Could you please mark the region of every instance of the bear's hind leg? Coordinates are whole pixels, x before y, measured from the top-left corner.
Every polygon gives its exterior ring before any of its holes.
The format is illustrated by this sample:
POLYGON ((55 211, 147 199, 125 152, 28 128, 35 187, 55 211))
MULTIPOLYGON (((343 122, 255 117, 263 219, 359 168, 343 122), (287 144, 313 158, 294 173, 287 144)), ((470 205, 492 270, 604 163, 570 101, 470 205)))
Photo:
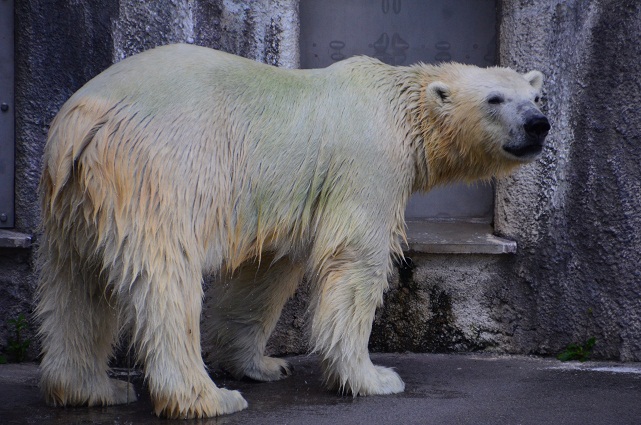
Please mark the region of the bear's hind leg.
POLYGON ((245 263, 229 277, 216 282, 210 290, 206 308, 207 316, 204 322, 204 337, 213 351, 209 358, 212 362, 217 361, 224 368, 238 378, 245 376, 258 381, 272 381, 282 379, 291 374, 292 369, 287 360, 265 356, 264 352, 268 339, 275 327, 285 303, 294 293, 303 276, 303 267, 284 257, 274 262, 272 256, 263 256, 259 264, 252 262, 245 263))
POLYGON ((56 406, 77 406, 81 405, 98 406, 121 404, 137 400, 132 384, 109 378, 107 374, 108 362, 118 330, 117 310, 111 298, 107 296, 104 284, 96 267, 91 267, 68 246, 54 246, 46 236, 41 244, 43 262, 38 292, 37 312, 40 322, 40 334, 42 338, 43 356, 41 364, 41 389, 48 404, 56 406))
POLYGON ((177 419, 213 417, 238 411, 247 407, 247 403, 239 392, 217 387, 207 374, 201 354, 200 333, 200 318, 202 299, 202 275, 199 268, 188 262, 189 255, 180 249, 165 253, 164 247, 156 251, 159 257, 156 261, 149 259, 136 281, 131 286, 126 308, 133 325, 133 340, 136 347, 139 360, 143 363, 156 415, 177 419))

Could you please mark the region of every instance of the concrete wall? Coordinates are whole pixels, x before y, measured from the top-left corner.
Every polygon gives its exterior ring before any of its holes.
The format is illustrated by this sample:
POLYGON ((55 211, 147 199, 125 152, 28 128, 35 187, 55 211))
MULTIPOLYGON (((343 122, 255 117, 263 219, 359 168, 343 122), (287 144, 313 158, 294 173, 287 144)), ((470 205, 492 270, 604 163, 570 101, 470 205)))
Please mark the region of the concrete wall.
MULTIPOLYGON (((548 77, 543 105, 553 123, 549 147, 540 160, 511 177, 497 182, 495 231, 518 242, 517 255, 430 255, 409 252, 413 267, 402 266, 392 277, 385 307, 378 312, 370 345, 376 351, 454 351, 487 350, 503 352, 554 354, 570 343, 597 337, 597 357, 641 361, 641 198, 641 147, 639 143, 641 87, 640 61, 641 5, 632 0, 574 0, 535 2, 527 0, 503 0, 500 27, 500 61, 520 71, 540 68, 548 77)), ((145 3, 129 0, 107 2, 23 0, 16 2, 16 231, 37 233, 38 214, 36 194, 41 155, 49 123, 62 103, 79 87, 110 64, 136 52, 170 42, 188 42, 225 50, 279 66, 298 66, 298 35, 297 0, 165 0, 145 3)), ((30 312, 35 276, 32 251, 1 249, 0 254, 0 351, 6 346, 9 329, 5 320, 30 312)), ((286 309, 268 349, 274 354, 305 352, 304 336, 306 291, 304 286, 286 309)))

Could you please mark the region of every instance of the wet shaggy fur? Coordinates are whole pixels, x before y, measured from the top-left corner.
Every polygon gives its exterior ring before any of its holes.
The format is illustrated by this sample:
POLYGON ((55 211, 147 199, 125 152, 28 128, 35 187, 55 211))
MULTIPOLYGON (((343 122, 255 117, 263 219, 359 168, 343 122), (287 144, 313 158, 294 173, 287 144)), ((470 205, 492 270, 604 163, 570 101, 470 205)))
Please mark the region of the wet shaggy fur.
POLYGON ((210 308, 212 316, 202 334, 219 346, 218 361, 237 376, 263 380, 281 379, 292 372, 286 361, 264 356, 265 345, 286 301, 306 274, 314 291, 310 307, 312 349, 320 354, 328 386, 357 395, 399 393, 405 386, 395 371, 370 363, 367 345, 375 310, 382 300, 392 257, 402 255, 405 205, 411 192, 453 181, 468 181, 504 173, 526 160, 508 155, 500 146, 519 137, 518 111, 507 102, 500 110, 486 104, 488 92, 502 91, 508 98, 530 103, 540 88, 540 73, 521 75, 505 68, 482 69, 460 65, 392 67, 366 57, 349 59, 322 70, 282 70, 205 48, 175 44, 143 53, 114 65, 81 88, 62 108, 51 126, 45 152, 41 187, 43 236, 39 253, 41 268, 37 307, 43 341, 42 392, 51 405, 112 405, 136 399, 128 384, 107 378, 108 361, 119 332, 129 331, 138 360, 143 365, 156 414, 173 418, 209 417, 237 411, 248 406, 240 393, 217 387, 208 375, 201 356, 202 274, 218 275, 210 308))

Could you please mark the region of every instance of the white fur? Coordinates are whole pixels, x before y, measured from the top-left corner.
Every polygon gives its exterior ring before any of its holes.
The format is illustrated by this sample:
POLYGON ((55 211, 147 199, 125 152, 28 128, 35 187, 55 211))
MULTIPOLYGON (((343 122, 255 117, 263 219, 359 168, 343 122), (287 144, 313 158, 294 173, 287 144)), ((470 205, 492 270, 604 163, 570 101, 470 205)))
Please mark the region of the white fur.
POLYGON ((284 304, 305 273, 313 286, 311 336, 313 348, 320 354, 328 385, 357 395, 384 394, 403 392, 404 384, 394 371, 373 365, 366 350, 375 309, 382 301, 392 256, 402 256, 400 242, 404 237, 403 211, 410 193, 450 181, 484 178, 506 171, 520 163, 497 152, 509 128, 487 128, 487 112, 479 103, 489 81, 508 81, 502 85, 520 95, 519 83, 532 87, 514 71, 450 65, 394 68, 368 58, 353 58, 323 70, 298 71, 277 69, 209 49, 176 44, 156 49, 117 63, 80 89, 63 107, 52 124, 45 152, 41 190, 44 233, 40 249, 41 273, 38 308, 44 349, 42 388, 49 403, 57 405, 110 405, 133 399, 133 393, 124 384, 108 380, 105 369, 120 328, 130 330, 139 361, 143 362, 156 414, 179 418, 213 416, 244 409, 247 404, 238 392, 217 388, 208 376, 201 356, 200 329, 203 272, 218 275, 204 336, 218 343, 216 359, 236 375, 265 380, 280 379, 291 372, 286 361, 264 357, 264 347, 284 304), (437 102, 425 90, 435 80, 449 89, 446 101, 437 102))

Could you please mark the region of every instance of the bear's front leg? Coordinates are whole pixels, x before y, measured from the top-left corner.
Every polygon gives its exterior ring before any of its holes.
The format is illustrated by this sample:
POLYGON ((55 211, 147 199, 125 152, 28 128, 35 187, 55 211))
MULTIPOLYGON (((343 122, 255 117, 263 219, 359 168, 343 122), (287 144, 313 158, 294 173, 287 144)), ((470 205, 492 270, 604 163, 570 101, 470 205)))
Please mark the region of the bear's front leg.
POLYGON ((379 260, 378 265, 372 259, 360 258, 356 253, 343 253, 325 261, 319 272, 315 274, 317 281, 315 286, 314 313, 312 325, 312 337, 315 342, 315 351, 320 354, 326 381, 329 386, 343 392, 351 392, 354 396, 361 395, 393 394, 404 391, 404 384, 398 374, 389 368, 373 365, 368 354, 368 343, 376 307, 381 304, 383 294, 388 284, 385 264, 379 260))

